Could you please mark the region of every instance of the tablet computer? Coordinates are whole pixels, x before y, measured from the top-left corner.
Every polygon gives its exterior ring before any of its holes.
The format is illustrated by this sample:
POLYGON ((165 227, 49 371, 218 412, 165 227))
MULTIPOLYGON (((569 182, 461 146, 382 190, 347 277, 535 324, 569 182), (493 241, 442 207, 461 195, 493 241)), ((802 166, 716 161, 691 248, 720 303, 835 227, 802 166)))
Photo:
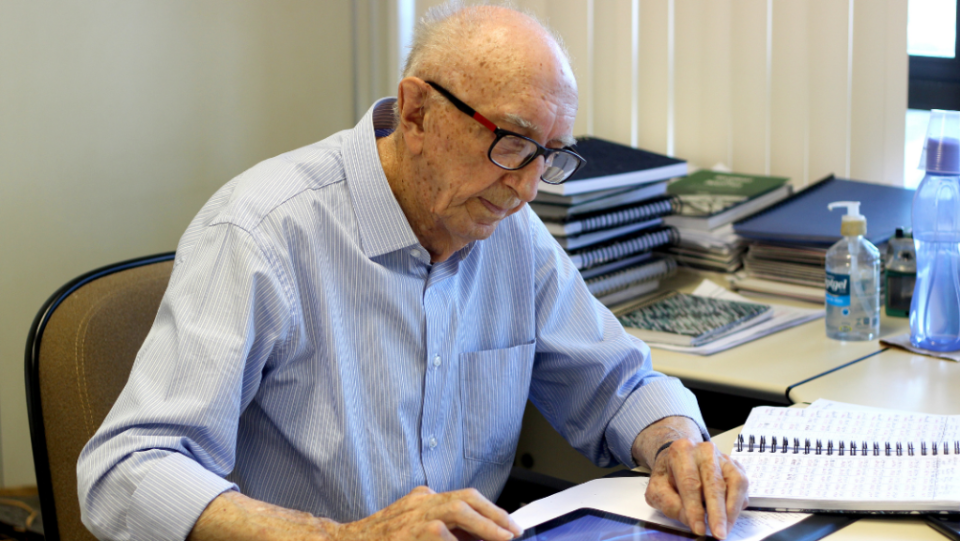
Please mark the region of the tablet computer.
POLYGON ((529 541, 635 541, 686 541, 692 539, 713 539, 705 537, 699 537, 691 533, 667 528, 661 525, 590 508, 581 508, 534 527, 528 528, 518 540, 529 541))
POLYGON ((938 515, 929 515, 925 516, 926 522, 933 528, 937 530, 949 539, 956 540, 960 540, 960 515, 954 514, 938 515))

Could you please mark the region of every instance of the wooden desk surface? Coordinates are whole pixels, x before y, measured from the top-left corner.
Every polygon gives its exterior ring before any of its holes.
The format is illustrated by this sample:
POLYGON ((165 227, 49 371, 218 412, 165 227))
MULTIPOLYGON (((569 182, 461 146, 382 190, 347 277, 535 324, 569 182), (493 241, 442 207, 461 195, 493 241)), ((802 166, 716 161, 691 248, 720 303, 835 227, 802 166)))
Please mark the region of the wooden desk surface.
MULTIPOLYGON (((823 318, 708 356, 700 356, 657 349, 652 350, 653 368, 666 374, 680 378, 687 387, 748 397, 777 403, 790 404, 788 393, 790 388, 856 360, 875 354, 882 349, 878 340, 863 342, 840 342, 826 338, 823 318)), ((705 277, 726 287, 725 275, 682 271, 664 285, 672 289, 690 293, 705 277)), ((882 317, 881 335, 890 335, 907 331, 907 319, 882 317)), ((769 299, 769 302, 810 308, 817 305, 796 301, 769 299)))
POLYGON ((790 398, 796 402, 810 402, 818 398, 824 398, 864 405, 936 414, 960 414, 960 363, 911 353, 900 349, 892 348, 873 356, 791 389, 790 398))

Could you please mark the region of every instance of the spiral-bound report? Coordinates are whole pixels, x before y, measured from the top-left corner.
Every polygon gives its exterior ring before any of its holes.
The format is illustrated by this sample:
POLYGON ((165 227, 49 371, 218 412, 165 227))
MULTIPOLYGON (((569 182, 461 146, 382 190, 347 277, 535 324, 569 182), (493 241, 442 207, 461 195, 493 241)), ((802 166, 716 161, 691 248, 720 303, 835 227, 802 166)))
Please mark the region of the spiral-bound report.
POLYGON ((843 409, 810 410, 791 408, 759 407, 752 411, 739 437, 731 456, 743 466, 750 481, 750 508, 822 512, 895 513, 930 512, 960 512, 960 417, 853 408, 843 409))
POLYGON ((640 233, 635 236, 615 239, 599 246, 592 246, 571 252, 569 257, 578 270, 586 269, 636 254, 649 251, 657 247, 675 243, 678 237, 675 228, 666 227, 640 233))

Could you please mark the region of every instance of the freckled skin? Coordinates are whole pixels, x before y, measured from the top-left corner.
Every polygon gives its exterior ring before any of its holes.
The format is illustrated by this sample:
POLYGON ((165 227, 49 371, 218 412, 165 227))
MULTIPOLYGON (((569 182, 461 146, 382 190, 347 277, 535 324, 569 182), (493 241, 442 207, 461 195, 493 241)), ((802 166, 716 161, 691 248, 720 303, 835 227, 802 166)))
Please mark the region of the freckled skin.
POLYGON ((550 38, 534 23, 513 13, 491 23, 490 28, 446 57, 441 65, 426 65, 419 77, 408 77, 399 84, 400 125, 392 135, 377 141, 386 176, 415 233, 436 262, 443 261, 468 243, 489 237, 501 220, 514 213, 535 197, 543 163, 542 157, 519 171, 506 171, 491 163, 486 155, 496 135, 440 97, 424 80, 436 81, 500 127, 529 136, 545 146, 562 148, 561 138, 570 137, 577 108, 577 91, 571 68, 550 38), (538 130, 526 130, 506 120, 509 113, 530 120, 538 130))

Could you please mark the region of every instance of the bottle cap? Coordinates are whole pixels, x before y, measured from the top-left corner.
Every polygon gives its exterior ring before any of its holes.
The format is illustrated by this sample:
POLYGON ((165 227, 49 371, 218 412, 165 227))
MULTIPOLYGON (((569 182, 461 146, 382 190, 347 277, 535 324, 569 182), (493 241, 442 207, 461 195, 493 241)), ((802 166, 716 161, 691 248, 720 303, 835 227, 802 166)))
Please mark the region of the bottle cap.
POLYGON ((932 110, 930 117, 924 150, 921 156, 919 168, 924 169, 929 173, 945 175, 960 175, 960 111, 932 110))
POLYGON ((841 235, 846 236, 852 236, 865 235, 866 231, 866 218, 859 213, 860 201, 839 201, 828 204, 828 210, 831 211, 838 207, 845 207, 847 210, 847 214, 842 216, 841 227, 841 235))

